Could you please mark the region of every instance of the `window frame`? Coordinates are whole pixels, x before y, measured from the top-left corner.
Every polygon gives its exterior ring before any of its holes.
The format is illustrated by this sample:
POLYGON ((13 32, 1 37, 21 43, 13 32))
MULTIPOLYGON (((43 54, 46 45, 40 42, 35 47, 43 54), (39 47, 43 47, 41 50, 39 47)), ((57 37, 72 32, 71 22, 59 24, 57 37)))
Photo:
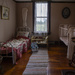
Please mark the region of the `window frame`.
MULTIPOLYGON (((47 22, 48 26, 47 31, 48 29, 48 33, 46 34, 50 34, 50 22, 51 24, 50 19, 50 14, 51 8, 50 10, 51 6, 51 5, 49 1, 46 1, 47 4, 48 2, 48 13, 47 11, 48 14, 46 18, 48 19, 47 22)), ((33 32, 32 32, 34 35, 34 31, 35 19, 35 3, 45 3, 43 2, 39 1, 41 2, 36 1, 34 2, 33 3, 33 32)), ((39 17, 38 16, 38 18, 39 18, 39 17)), ((44 16, 44 18, 45 18, 45 17, 44 16)))

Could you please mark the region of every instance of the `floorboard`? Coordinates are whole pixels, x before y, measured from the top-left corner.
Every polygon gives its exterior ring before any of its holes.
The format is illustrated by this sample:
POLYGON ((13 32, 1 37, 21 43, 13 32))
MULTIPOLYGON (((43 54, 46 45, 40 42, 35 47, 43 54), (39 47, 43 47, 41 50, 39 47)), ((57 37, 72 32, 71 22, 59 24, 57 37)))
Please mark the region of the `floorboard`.
MULTIPOLYGON (((61 71, 64 69, 75 69, 75 68, 74 68, 70 66, 69 67, 69 62, 67 58, 66 57, 67 51, 67 47, 65 46, 50 46, 48 51, 49 57, 49 62, 48 71, 48 75, 61 75, 61 71)), ((12 60, 7 58, 8 59, 4 58, 6 59, 3 59, 1 66, 2 64, 2 71, 4 74, 2 75, 22 75, 23 71, 24 71, 27 64, 30 56, 31 56, 32 53, 31 50, 28 50, 28 52, 23 54, 22 58, 17 61, 18 64, 17 65, 13 65, 12 62, 12 60)))

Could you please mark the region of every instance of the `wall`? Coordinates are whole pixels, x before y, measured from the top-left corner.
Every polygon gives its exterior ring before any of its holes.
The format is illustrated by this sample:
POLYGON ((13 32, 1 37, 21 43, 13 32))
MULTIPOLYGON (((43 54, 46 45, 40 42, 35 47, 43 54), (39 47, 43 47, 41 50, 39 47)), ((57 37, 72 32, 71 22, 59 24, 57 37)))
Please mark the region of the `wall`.
MULTIPOLYGON (((5 20, 1 19, 1 16, 0 17, 0 42, 3 41, 5 41, 9 39, 15 34, 16 24, 16 3, 12 0, 0 0, 0 6, 3 6, 1 5, 8 7, 10 9, 9 16, 9 20, 5 20), (4 1, 4 2, 3 3, 3 1, 4 1)), ((0 14, 1 14, 1 10, 0 9, 0 14)))
MULTIPOLYGON (((75 24, 75 3, 51 3, 51 34, 49 36, 49 40, 52 41, 58 41, 59 39, 59 25, 63 23, 64 25, 64 23, 71 24, 75 24), (65 7, 69 7, 71 11, 71 14, 69 18, 65 19, 62 17, 62 9, 65 7)), ((33 27, 33 10, 32 12, 33 7, 31 6, 33 6, 31 2, 29 3, 17 3, 17 24, 18 26, 22 26, 22 8, 24 7, 28 8, 28 14, 27 23, 31 30, 32 33, 33 27)))
POLYGON ((29 3, 17 3, 17 25, 19 26, 23 26, 22 13, 22 8, 27 8, 28 9, 27 18, 27 26, 30 27, 30 32, 32 32, 33 26, 33 9, 32 8, 33 6, 31 2, 29 3))
POLYGON ((67 24, 75 24, 75 3, 51 3, 51 35, 49 37, 50 39, 48 40, 54 41, 58 41, 59 39, 59 25, 62 24, 66 23, 67 24), (62 16, 62 9, 65 7, 69 7, 71 12, 70 17, 66 19, 65 20, 62 16))

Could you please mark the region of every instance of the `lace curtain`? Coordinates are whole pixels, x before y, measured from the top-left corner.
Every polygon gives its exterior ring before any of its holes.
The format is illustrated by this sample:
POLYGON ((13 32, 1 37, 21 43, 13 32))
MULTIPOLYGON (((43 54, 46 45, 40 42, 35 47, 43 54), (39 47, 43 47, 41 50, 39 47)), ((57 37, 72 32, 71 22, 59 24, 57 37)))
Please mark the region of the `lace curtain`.
POLYGON ((48 26, 49 28, 48 23, 48 13, 47 15, 48 11, 48 3, 46 2, 47 3, 39 2, 35 2, 35 8, 34 21, 34 33, 37 35, 46 35, 48 32, 48 26))
POLYGON ((23 22, 23 27, 27 26, 27 15, 28 9, 27 8, 23 8, 22 10, 22 14, 23 22))

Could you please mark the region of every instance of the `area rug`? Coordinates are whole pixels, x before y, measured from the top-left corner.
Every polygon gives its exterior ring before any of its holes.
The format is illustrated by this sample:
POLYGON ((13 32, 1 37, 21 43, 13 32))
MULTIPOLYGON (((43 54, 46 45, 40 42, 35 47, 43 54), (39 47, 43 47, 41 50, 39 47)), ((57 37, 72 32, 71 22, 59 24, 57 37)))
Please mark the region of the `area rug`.
POLYGON ((48 55, 48 53, 35 53, 32 55, 37 55, 35 54, 40 55, 48 55))
POLYGON ((48 53, 48 51, 46 50, 44 51, 40 50, 36 51, 38 52, 33 52, 33 54, 36 53, 48 53))
POLYGON ((48 56, 44 57, 40 56, 42 57, 37 57, 31 56, 30 59, 35 59, 33 60, 38 59, 36 60, 40 59, 44 60, 43 59, 45 60, 46 58, 48 61, 48 57, 46 57, 48 56))
POLYGON ((28 63, 25 70, 24 69, 23 75, 47 75, 47 71, 48 61, 48 50, 47 49, 43 50, 42 49, 38 50, 38 52, 33 52, 30 58, 29 59, 28 63))
POLYGON ((48 63, 28 63, 26 67, 47 67, 48 65, 48 63))
POLYGON ((45 57, 47 56, 48 58, 48 53, 47 55, 43 55, 39 54, 41 55, 35 54, 37 55, 32 54, 34 55, 30 55, 36 57, 42 57, 40 56, 45 57))
POLYGON ((33 67, 31 68, 26 68, 24 72, 23 71, 23 75, 47 75, 47 67, 33 67))
POLYGON ((30 62, 33 63, 37 63, 35 62, 40 63, 48 63, 48 60, 44 60, 38 59, 39 60, 36 59, 34 60, 29 60, 29 64, 30 62))

